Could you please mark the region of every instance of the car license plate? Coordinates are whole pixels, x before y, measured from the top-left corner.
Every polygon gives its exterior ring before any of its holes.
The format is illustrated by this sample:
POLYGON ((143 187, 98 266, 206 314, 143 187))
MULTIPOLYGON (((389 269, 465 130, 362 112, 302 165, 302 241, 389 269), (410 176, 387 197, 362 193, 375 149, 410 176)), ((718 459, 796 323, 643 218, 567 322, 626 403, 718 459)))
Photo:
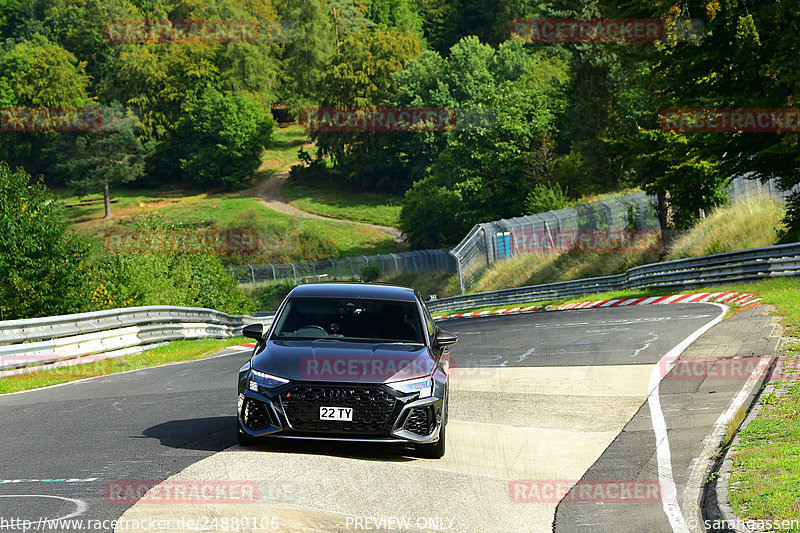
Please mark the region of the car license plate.
POLYGON ((352 421, 353 413, 353 408, 335 407, 320 407, 320 420, 337 421, 352 421))

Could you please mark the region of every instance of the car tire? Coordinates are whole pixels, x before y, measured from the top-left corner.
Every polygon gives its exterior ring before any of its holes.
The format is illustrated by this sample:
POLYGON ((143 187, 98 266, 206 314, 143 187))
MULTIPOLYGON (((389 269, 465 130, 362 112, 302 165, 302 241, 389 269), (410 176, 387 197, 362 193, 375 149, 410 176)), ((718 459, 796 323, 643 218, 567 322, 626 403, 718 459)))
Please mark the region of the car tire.
POLYGON ((256 443, 256 439, 242 432, 240 428, 240 423, 237 419, 236 425, 237 443, 241 446, 251 446, 256 443))
POLYGON ((445 443, 446 413, 440 430, 438 442, 431 444, 415 444, 415 451, 418 456, 423 458, 438 459, 442 458, 445 454, 445 443))

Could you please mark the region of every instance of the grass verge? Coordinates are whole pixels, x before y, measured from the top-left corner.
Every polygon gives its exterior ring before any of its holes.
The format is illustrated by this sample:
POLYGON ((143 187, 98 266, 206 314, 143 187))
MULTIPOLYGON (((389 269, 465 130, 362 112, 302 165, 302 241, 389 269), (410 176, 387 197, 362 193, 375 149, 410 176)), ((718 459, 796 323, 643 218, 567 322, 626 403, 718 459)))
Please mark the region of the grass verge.
POLYGON ((333 218, 363 222, 385 226, 398 227, 401 207, 402 197, 376 193, 351 191, 332 185, 310 185, 298 182, 290 178, 283 186, 282 193, 287 202, 304 211, 333 218))
POLYGON ((20 375, 0 378, 0 394, 27 390, 74 381, 87 378, 168 364, 183 361, 202 359, 222 348, 249 342, 244 336, 224 339, 179 340, 136 354, 78 365, 38 371, 20 375))
POLYGON ((72 223, 74 229, 92 242, 93 246, 102 247, 105 234, 110 232, 135 230, 138 219, 151 216, 192 228, 229 230, 244 229, 258 231, 264 244, 260 257, 250 258, 245 262, 277 262, 315 260, 324 258, 393 253, 397 247, 391 238, 374 229, 340 222, 291 217, 267 208, 246 192, 230 193, 209 193, 174 190, 130 190, 115 188, 112 195, 116 201, 112 209, 113 216, 107 220, 103 218, 102 194, 93 194, 85 197, 67 196, 61 199, 66 203, 65 220, 72 223))
POLYGON ((263 159, 262 170, 275 170, 284 168, 298 161, 298 152, 301 147, 308 146, 311 142, 308 131, 304 126, 297 124, 289 124, 285 125, 277 125, 273 130, 272 137, 269 149, 265 151, 263 159))
MULTIPOLYGON (((800 333, 800 283, 787 280, 759 293, 765 302, 775 304, 787 334, 792 340, 787 348, 784 373, 786 379, 774 382, 774 392, 762 399, 762 410, 740 434, 740 440, 735 451, 729 484, 729 500, 741 520, 800 520, 800 382, 795 379, 800 369, 800 342, 796 341, 800 333)), ((800 531, 796 525, 781 531, 800 531)))

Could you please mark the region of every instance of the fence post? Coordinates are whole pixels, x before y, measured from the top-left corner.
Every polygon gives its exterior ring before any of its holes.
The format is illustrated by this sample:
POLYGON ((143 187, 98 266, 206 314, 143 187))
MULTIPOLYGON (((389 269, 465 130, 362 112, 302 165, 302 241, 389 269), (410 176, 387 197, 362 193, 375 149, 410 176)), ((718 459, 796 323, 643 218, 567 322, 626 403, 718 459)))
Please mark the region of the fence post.
POLYGON ((460 294, 464 294, 464 285, 462 273, 462 269, 460 261, 457 255, 451 250, 448 253, 455 259, 458 278, 459 284, 460 294))
POLYGON ((277 280, 276 273, 274 266, 272 263, 268 263, 271 268, 273 275, 273 283, 276 284, 277 284, 277 280))
POLYGON ((333 259, 328 259, 332 265, 333 277, 334 281, 336 278, 336 272, 335 263, 333 259))
POLYGON ((255 277, 254 270, 252 266, 253 265, 248 264, 248 268, 249 267, 251 272, 252 286, 255 287, 255 277))
MULTIPOLYGON (((490 255, 491 241, 488 236, 485 226, 481 223, 481 229, 483 233, 484 244, 486 251, 486 261, 487 267, 488 269, 491 265, 490 255)), ((463 293, 463 286, 462 291, 463 293)))
POLYGON ((349 262, 351 267, 351 280, 354 280, 355 278, 354 269, 353 265, 352 258, 348 257, 349 262))
POLYGON ((298 285, 296 269, 294 263, 290 263, 292 262, 288 263, 291 265, 293 273, 294 283, 296 285, 298 285))

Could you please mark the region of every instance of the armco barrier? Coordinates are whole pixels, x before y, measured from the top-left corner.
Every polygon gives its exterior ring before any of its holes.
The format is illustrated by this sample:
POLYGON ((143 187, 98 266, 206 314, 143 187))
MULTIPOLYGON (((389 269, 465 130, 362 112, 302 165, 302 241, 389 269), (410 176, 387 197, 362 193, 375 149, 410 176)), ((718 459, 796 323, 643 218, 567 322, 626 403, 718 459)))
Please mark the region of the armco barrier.
MULTIPOLYGON (((142 346, 179 339, 223 338, 238 335, 245 324, 258 322, 268 326, 272 324, 272 316, 257 317, 230 315, 212 309, 163 306, 117 309, 98 312, 0 322, 0 376, 59 365, 124 355, 142 350, 142 346)), ((618 275, 531 286, 431 300, 428 305, 432 312, 450 312, 462 309, 541 301, 618 290, 650 287, 669 288, 685 288, 800 274, 800 243, 794 243, 639 266, 618 275)))
POLYGON ((768 247, 751 249, 639 266, 617 275, 530 286, 480 293, 462 295, 429 301, 428 306, 432 313, 451 312, 463 309, 548 300, 610 291, 650 287, 669 288, 685 288, 753 280, 779 276, 800 275, 800 242, 768 247))
POLYGON ((0 376, 65 365, 69 362, 85 362, 139 352, 146 345, 182 339, 225 338, 240 334, 245 325, 258 322, 267 326, 271 325, 272 317, 252 317, 244 315, 230 315, 212 309, 165 306, 152 306, 117 309, 96 312, 0 322, 0 376))

